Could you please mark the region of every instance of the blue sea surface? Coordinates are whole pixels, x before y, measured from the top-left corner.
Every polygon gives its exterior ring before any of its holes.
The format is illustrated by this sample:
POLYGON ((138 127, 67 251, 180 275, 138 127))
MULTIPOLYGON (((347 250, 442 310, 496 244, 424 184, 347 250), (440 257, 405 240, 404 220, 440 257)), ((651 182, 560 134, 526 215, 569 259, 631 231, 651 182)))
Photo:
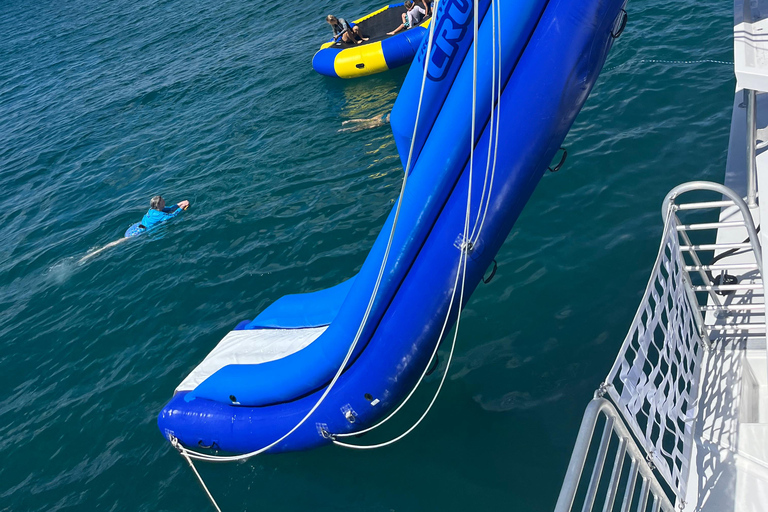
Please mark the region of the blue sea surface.
MULTIPOLYGON (((25 511, 85 510, 176 511, 207 510, 210 505, 187 464, 159 433, 155 417, 176 386, 232 327, 284 295, 328 288, 353 275, 363 262, 398 193, 403 172, 389 127, 339 133, 344 120, 376 117, 391 110, 407 69, 350 81, 323 77, 311 70, 311 57, 331 31, 322 18, 331 12, 352 19, 381 7, 374 1, 283 3, 185 0, 74 0, 67 2, 4 0, 0 5, 0 473, 0 510, 25 511), (193 206, 176 220, 79 263, 83 255, 116 239, 145 213, 150 197, 158 193, 172 203, 188 198, 193 206)), ((198 468, 224 510, 343 511, 552 511, 585 406, 608 371, 642 295, 662 230, 660 204, 668 189, 689 179, 723 180, 734 83, 732 66, 711 61, 732 61, 732 4, 719 1, 634 0, 628 4, 629 23, 565 143, 570 155, 562 171, 546 175, 497 257, 499 271, 491 283, 479 287, 466 307, 446 385, 430 415, 408 438, 386 449, 360 452, 331 447, 222 465, 200 464, 198 468)), ((447 358, 441 356, 441 366, 395 422, 360 441, 370 443, 393 437, 411 425, 431 397, 447 358)))

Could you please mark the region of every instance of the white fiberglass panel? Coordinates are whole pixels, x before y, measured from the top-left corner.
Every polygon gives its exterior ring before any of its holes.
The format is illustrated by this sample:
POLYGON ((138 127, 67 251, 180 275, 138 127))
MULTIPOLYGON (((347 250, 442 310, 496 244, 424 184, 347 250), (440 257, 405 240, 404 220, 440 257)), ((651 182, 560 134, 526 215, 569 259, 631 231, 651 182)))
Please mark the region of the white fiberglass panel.
POLYGON ((297 352, 306 347, 314 341, 326 330, 328 326, 297 329, 264 329, 231 331, 222 340, 194 370, 180 383, 175 391, 191 391, 217 371, 225 366, 233 364, 258 364, 280 359, 297 352))

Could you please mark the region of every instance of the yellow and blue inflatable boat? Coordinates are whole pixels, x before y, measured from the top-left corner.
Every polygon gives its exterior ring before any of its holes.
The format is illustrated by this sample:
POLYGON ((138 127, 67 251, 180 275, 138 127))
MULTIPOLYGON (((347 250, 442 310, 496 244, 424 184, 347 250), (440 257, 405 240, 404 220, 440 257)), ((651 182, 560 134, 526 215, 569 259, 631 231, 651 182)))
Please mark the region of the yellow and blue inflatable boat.
POLYGON ((360 44, 347 44, 340 40, 336 42, 331 40, 323 44, 312 60, 312 66, 318 73, 332 77, 353 78, 382 72, 411 62, 427 32, 431 18, 427 18, 419 25, 391 36, 387 35, 402 23, 401 14, 407 12, 403 3, 386 6, 350 24, 359 27, 361 35, 370 39, 360 44))

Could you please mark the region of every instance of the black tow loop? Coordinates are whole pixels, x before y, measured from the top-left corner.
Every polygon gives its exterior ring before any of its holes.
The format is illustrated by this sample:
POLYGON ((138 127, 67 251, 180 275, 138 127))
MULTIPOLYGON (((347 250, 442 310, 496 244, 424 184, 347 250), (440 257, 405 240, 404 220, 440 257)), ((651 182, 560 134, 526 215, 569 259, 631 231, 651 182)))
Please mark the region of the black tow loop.
POLYGON ((489 274, 488 278, 483 277, 482 279, 483 283, 487 284, 492 280, 496 273, 498 266, 496 260, 494 259, 492 263, 493 263, 493 268, 490 275, 489 274))
MULTIPOLYGON (((705 271, 705 272, 713 286, 724 285, 731 285, 738 284, 738 278, 729 274, 725 271, 722 271, 721 274, 715 277, 710 270, 705 271)), ((738 248, 730 249, 712 258, 709 265, 713 265, 718 261, 729 256, 740 253, 742 250, 738 248)), ((718 290, 716 293, 720 295, 725 296, 732 294, 735 290, 718 290)), ((755 232, 759 234, 761 226, 759 224, 756 228, 755 232)), ((750 237, 747 237, 742 243, 750 243, 750 237)))
POLYGON ((432 374, 437 368, 439 364, 439 354, 436 354, 435 357, 434 362, 432 366, 427 372, 424 376, 428 376, 432 374))
MULTIPOLYGON (((725 285, 733 285, 738 284, 738 278, 723 271, 722 273, 714 278, 712 282, 714 286, 725 285)), ((735 290, 717 290, 716 293, 722 296, 727 296, 735 293, 735 290)))
POLYGON ((548 167, 549 172, 556 172, 560 170, 564 164, 566 160, 568 152, 567 151, 564 147, 562 147, 558 150, 562 152, 562 156, 558 164, 553 167, 548 167))
POLYGON ((618 23, 618 29, 612 30, 611 35, 614 39, 618 38, 623 32, 626 27, 628 19, 628 15, 625 9, 621 9, 620 17, 620 21, 614 24, 614 29, 618 23))

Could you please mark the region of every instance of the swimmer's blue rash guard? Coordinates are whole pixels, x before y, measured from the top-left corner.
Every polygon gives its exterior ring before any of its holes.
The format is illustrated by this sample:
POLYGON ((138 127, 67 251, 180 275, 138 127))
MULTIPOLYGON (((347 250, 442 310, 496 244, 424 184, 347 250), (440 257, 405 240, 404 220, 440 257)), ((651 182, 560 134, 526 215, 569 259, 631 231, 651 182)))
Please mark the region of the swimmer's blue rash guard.
POLYGON ((175 205, 168 207, 164 207, 162 211, 151 209, 149 209, 146 215, 142 219, 140 223, 145 229, 149 229, 156 225, 177 215, 184 210, 177 205, 175 205))

